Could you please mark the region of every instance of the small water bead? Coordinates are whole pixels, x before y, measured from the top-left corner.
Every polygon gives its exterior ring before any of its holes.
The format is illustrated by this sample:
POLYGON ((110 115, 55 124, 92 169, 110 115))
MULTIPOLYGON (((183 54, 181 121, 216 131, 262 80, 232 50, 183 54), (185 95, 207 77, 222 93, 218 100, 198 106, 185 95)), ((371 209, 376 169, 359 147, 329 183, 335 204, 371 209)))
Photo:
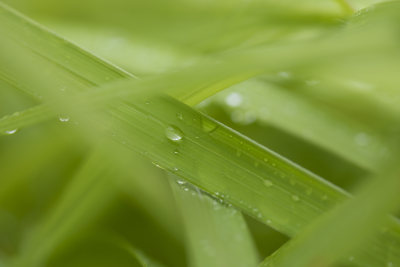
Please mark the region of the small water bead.
POLYGON ((173 153, 174 155, 178 155, 179 153, 179 151, 178 150, 174 150, 173 153))
POLYGON ((179 129, 173 126, 168 126, 165 131, 165 134, 168 139, 174 142, 178 142, 182 140, 183 138, 183 132, 179 129))
POLYGON ((293 201, 297 202, 301 199, 296 195, 292 195, 292 197, 291 197, 293 201))
POLYGON ((178 180, 176 181, 178 185, 185 185, 187 182, 183 180, 178 180))
POLYGON ((179 120, 183 120, 183 114, 181 113, 177 113, 176 115, 179 120))
POLYGON ((174 172, 178 172, 179 170, 179 168, 175 167, 173 167, 172 171, 174 172))
POLYGON ((5 134, 10 135, 14 134, 19 130, 17 129, 13 129, 11 130, 7 130, 6 129, 5 134))
POLYGON ((267 219, 266 222, 267 224, 271 224, 273 222, 269 219, 267 219))
POLYGON ((207 120, 202 120, 202 125, 203 131, 210 134, 214 132, 219 126, 219 125, 214 122, 207 120))
POLYGON ((325 201, 329 198, 328 197, 327 195, 323 195, 321 199, 325 201))
POLYGON ((66 115, 60 115, 58 118, 60 122, 69 122, 70 121, 70 117, 66 115))
POLYGON ((269 180, 264 180, 264 185, 267 187, 269 187, 273 186, 273 182, 269 180))
POLYGON ((161 165, 160 166, 158 162, 152 162, 152 164, 158 168, 163 169, 164 169, 161 165))

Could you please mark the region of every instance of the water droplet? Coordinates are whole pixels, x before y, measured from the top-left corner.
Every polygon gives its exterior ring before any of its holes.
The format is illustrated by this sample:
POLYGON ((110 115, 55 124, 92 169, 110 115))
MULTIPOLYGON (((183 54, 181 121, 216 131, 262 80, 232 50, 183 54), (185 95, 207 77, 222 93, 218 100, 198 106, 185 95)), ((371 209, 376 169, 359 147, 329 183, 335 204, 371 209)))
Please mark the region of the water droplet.
POLYGON ((370 143, 370 139, 369 135, 363 132, 359 132, 361 133, 356 134, 354 138, 355 143, 360 146, 366 146, 370 143))
POLYGON ((274 184, 269 180, 264 180, 264 184, 266 187, 270 187, 274 184))
POLYGON ((179 168, 175 167, 173 167, 172 171, 175 172, 179 171, 179 168))
POLYGON ((237 107, 241 105, 243 101, 242 95, 241 94, 236 92, 232 92, 225 98, 225 102, 228 106, 233 107, 237 107))
POLYGON ((325 201, 326 199, 327 201, 328 197, 327 195, 323 195, 321 199, 325 201))
POLYGON ((185 185, 187 182, 183 180, 178 180, 176 181, 178 185, 185 185))
POLYGON ((269 219, 267 219, 266 222, 267 224, 271 224, 273 222, 269 219))
POLYGON ((214 132, 218 127, 219 125, 212 121, 203 119, 202 122, 202 127, 205 132, 210 134, 214 132))
POLYGON ((177 113, 176 115, 179 120, 183 120, 183 114, 181 113, 177 113))
POLYGON ((189 190, 189 188, 185 187, 184 190, 186 192, 190 191, 189 190))
POLYGON ((168 126, 165 131, 165 134, 168 139, 174 142, 178 142, 182 140, 183 138, 183 134, 181 130, 173 126, 168 126))
POLYGON ((150 104, 150 101, 146 101, 145 104, 148 105, 150 104))
POLYGON ((156 162, 152 162, 153 165, 161 169, 165 169, 163 167, 156 162))
POLYGON ((178 155, 179 153, 179 151, 175 149, 173 152, 174 155, 178 155))
POLYGON ((292 195, 292 200, 296 202, 297 202, 301 199, 296 195, 292 195))
POLYGON ((263 158, 264 162, 268 162, 269 161, 268 158, 264 158, 264 160, 263 158))
POLYGON ((68 122, 70 119, 70 117, 66 115, 62 114, 64 115, 60 115, 58 118, 60 122, 68 122))
POLYGON ((7 130, 6 129, 5 134, 10 135, 14 134, 19 130, 17 129, 13 129, 11 130, 7 130))

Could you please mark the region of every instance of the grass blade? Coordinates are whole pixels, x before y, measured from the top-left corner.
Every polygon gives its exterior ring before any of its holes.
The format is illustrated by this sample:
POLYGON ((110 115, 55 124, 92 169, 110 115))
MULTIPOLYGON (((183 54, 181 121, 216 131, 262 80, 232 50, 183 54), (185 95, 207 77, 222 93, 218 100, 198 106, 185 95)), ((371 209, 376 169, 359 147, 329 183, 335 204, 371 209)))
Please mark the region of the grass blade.
POLYGON ((314 265, 323 266, 331 266, 338 263, 360 266, 394 266, 399 262, 400 256, 398 251, 390 252, 390 246, 387 253, 376 253, 381 255, 374 257, 366 252, 367 248, 361 246, 367 242, 373 244, 376 250, 378 238, 387 235, 400 235, 400 231, 391 234, 386 232, 384 225, 394 225, 398 223, 398 219, 386 215, 398 209, 400 201, 398 190, 400 183, 398 167, 387 169, 391 170, 367 182, 359 189, 354 198, 348 200, 330 212, 324 215, 311 224, 307 228, 264 261, 260 266, 310 266, 314 265))
POLYGON ((190 259, 190 266, 196 267, 207 266, 250 266, 257 266, 258 259, 253 242, 243 217, 241 213, 231 206, 225 205, 207 195, 200 192, 200 190, 179 179, 171 175, 170 180, 171 185, 174 189, 175 197, 180 208, 185 225, 190 259))

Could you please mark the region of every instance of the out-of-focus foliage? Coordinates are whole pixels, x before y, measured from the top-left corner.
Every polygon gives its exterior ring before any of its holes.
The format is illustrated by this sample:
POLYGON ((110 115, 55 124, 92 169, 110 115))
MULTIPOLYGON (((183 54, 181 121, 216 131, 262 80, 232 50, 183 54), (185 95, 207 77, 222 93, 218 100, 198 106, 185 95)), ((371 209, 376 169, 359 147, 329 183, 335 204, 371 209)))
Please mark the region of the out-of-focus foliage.
POLYGON ((159 0, 85 0, 2 0, 7 4, 49 28, 51 32, 0 2, 0 266, 257 266, 400 266, 400 223, 395 217, 400 208, 399 191, 400 77, 400 1, 354 0, 259 1, 159 0))

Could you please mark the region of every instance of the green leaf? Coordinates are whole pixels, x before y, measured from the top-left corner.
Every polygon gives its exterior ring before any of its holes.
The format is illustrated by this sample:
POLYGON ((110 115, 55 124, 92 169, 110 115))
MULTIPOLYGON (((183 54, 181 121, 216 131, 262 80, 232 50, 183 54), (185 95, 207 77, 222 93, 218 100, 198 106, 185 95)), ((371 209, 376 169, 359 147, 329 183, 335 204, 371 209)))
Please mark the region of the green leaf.
POLYGON ((257 266, 258 262, 257 254, 247 226, 241 213, 230 205, 221 203, 218 199, 212 198, 208 195, 203 193, 197 188, 171 175, 170 180, 171 186, 173 187, 177 203, 180 208, 183 219, 185 223, 185 230, 187 238, 187 244, 190 266, 194 266, 198 267, 205 266, 257 266))
POLYGON ((400 235, 400 230, 389 234, 385 225, 398 225, 398 219, 386 215, 400 208, 400 200, 398 189, 400 185, 399 170, 396 163, 392 169, 390 165, 384 175, 380 175, 367 182, 359 189, 354 198, 349 199, 311 224, 298 235, 265 260, 261 266, 309 266, 317 264, 319 266, 331 266, 337 263, 349 264, 359 266, 395 266, 400 259, 400 253, 396 252, 390 252, 396 245, 388 247, 386 252, 377 253, 379 237, 386 236, 390 239, 400 235), (365 245, 366 241, 375 251, 376 257, 372 257, 372 253, 367 254, 365 245))
POLYGON ((82 227, 86 225, 95 218, 108 207, 108 205, 115 195, 116 191, 110 184, 108 166, 104 164, 104 159, 99 151, 93 153, 71 182, 65 189, 65 191, 53 209, 33 231, 29 235, 24 241, 20 253, 15 259, 11 266, 42 266, 54 250, 62 243, 74 236, 82 227), (102 168, 99 166, 99 162, 103 162, 102 168))

